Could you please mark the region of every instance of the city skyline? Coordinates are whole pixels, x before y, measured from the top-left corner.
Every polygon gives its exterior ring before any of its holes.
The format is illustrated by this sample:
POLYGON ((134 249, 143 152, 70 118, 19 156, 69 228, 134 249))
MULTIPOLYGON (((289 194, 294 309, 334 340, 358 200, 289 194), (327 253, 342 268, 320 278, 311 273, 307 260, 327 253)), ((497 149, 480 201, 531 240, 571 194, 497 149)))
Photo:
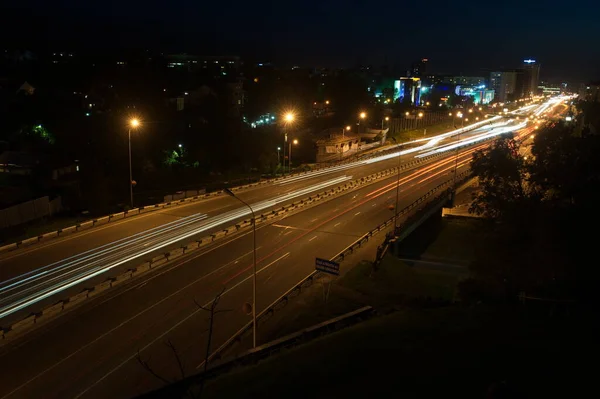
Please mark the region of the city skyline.
POLYGON ((31 23, 27 30, 12 36, 6 44, 16 46, 31 45, 46 48, 66 47, 79 49, 108 48, 149 48, 175 52, 211 54, 233 54, 271 60, 282 65, 350 67, 360 63, 377 65, 386 64, 402 66, 422 57, 429 57, 432 70, 439 72, 469 74, 519 66, 523 59, 533 58, 543 64, 543 79, 584 81, 597 79, 600 74, 600 55, 590 51, 597 29, 591 21, 598 5, 591 2, 586 10, 573 7, 565 10, 556 2, 534 2, 533 8, 516 8, 512 3, 496 8, 475 2, 468 2, 459 9, 434 1, 431 5, 437 12, 405 18, 405 8, 390 1, 378 6, 330 1, 324 3, 306 2, 301 9, 287 6, 273 8, 264 3, 247 4, 234 1, 231 8, 223 9, 214 4, 202 5, 180 0, 166 6, 157 2, 130 2, 126 4, 107 2, 80 5, 70 0, 51 6, 37 0, 26 0, 4 7, 3 13, 16 18, 1 28, 5 36, 19 29, 18 17, 26 17, 31 23), (396 20, 389 15, 399 15, 396 20))

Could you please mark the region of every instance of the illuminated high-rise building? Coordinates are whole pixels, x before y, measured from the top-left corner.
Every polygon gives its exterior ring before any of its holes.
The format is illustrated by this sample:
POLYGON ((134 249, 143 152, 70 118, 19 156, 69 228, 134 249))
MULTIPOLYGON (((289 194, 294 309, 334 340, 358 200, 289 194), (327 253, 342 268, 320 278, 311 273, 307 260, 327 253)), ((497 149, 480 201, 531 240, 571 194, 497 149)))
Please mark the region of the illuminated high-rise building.
POLYGON ((523 85, 523 96, 527 98, 535 96, 538 92, 540 69, 541 65, 532 59, 526 59, 523 63, 524 80, 523 85))

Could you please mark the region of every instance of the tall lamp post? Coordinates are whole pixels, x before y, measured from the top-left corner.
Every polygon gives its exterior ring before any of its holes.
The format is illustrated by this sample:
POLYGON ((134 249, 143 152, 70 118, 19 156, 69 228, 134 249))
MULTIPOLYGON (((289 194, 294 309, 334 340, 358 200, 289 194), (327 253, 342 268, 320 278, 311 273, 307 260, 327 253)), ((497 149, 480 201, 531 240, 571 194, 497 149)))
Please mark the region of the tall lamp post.
MULTIPOLYGON (((396 195, 394 213, 394 234, 396 233, 397 227, 398 204, 399 198, 399 191, 400 177, 401 155, 401 149, 398 154, 398 169, 397 180, 396 195)), ((397 144, 399 144, 396 139, 395 137, 391 137, 393 141, 397 144)))
POLYGON ((288 166, 290 174, 291 172, 291 163, 292 147, 292 143, 295 145, 299 144, 297 139, 293 139, 295 140, 289 142, 288 160, 288 166))
POLYGON ((280 155, 281 147, 277 147, 278 164, 279 165, 281 164, 280 157, 280 155))
POLYGON ((365 119, 367 115, 366 112, 361 112, 359 115, 358 124, 357 122, 358 127, 357 130, 357 134, 360 134, 360 121, 365 119))
POLYGON ((384 121, 387 122, 389 121, 389 117, 387 115, 383 120, 382 118, 381 127, 382 132, 384 129, 384 121))
POLYGON ((141 124, 137 118, 132 118, 129 123, 128 134, 129 156, 129 177, 130 199, 130 205, 133 210, 134 205, 133 198, 133 183, 132 172, 131 139, 131 128, 136 129, 141 124))
POLYGON ((240 198, 235 195, 230 189, 226 188, 223 191, 230 196, 236 199, 246 206, 250 210, 252 215, 253 237, 253 302, 252 306, 253 332, 253 348, 256 348, 256 336, 257 338, 256 329, 257 326, 256 321, 256 279, 257 269, 256 246, 256 223, 255 214, 253 208, 247 203, 240 198))
MULTIPOLYGON (((455 161, 454 172, 454 179, 453 177, 454 182, 453 183, 454 189, 456 189, 457 167, 458 158, 459 152, 459 146, 457 145, 456 149, 455 161)), ((464 120, 463 115, 460 111, 456 115, 456 116, 461 119, 461 123, 462 123, 461 129, 464 128, 464 124, 465 118, 464 120)), ((460 133, 463 131, 461 130, 457 136, 457 144, 460 141, 460 133)))
MULTIPOLYGON (((289 124, 290 125, 294 122, 295 118, 295 115, 291 112, 285 113, 284 120, 285 125, 284 130, 285 128, 284 135, 283 156, 283 171, 285 175, 285 159, 286 157, 285 152, 285 148, 288 141, 287 138, 289 124)), ((288 164, 289 166, 289 162, 288 160, 288 164)))

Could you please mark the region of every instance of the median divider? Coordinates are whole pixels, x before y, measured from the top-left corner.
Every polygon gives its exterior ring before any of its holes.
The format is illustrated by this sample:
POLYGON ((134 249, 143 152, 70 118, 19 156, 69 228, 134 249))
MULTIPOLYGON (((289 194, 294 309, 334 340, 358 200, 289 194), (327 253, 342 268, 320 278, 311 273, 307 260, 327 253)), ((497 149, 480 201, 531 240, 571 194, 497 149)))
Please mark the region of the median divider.
POLYGON ((60 301, 52 305, 47 307, 43 309, 37 317, 37 319, 45 318, 48 317, 48 318, 53 316, 63 311, 64 307, 64 301, 60 301))
MULTIPOLYGON (((31 326, 35 323, 35 317, 42 317, 46 319, 80 303, 87 299, 144 273, 164 265, 171 260, 183 256, 186 252, 206 246, 215 241, 232 233, 252 226, 252 219, 246 219, 237 224, 191 242, 187 244, 156 256, 117 276, 106 280, 90 289, 86 289, 62 302, 62 308, 56 304, 56 310, 43 312, 28 317, 22 321, 28 320, 23 325, 31 326), (33 323, 29 320, 33 317, 33 323)), ((355 180, 310 196, 272 211, 256 216, 256 224, 276 217, 309 205, 324 198, 369 184, 373 181, 389 176, 405 169, 395 167, 359 180, 355 180)), ((332 260, 341 261, 383 228, 390 225, 394 217, 367 233, 353 244, 336 255, 332 260)), ((303 285, 315 278, 317 272, 313 272, 261 313, 260 318, 264 321, 265 314, 274 311, 281 301, 286 301, 292 291, 301 290, 303 285)), ((426 198, 442 189, 448 187, 449 182, 445 182, 427 193, 412 204, 402 210, 398 215, 403 215, 419 204, 426 198)), ((2 337, 10 336, 13 326, 5 329, 0 328, 3 333, 2 337)), ((90 221, 77 225, 78 229, 89 227, 94 221, 90 221)), ((124 213, 112 214, 111 217, 124 217, 124 213)), ((39 241, 38 236, 25 241, 39 241)), ((22 329, 21 325, 17 324, 18 328, 22 329)), ((10 245, 23 245, 23 243, 10 245)))
POLYGON ((108 279, 103 282, 96 285, 89 291, 89 293, 88 297, 92 297, 112 287, 112 279, 108 279))
POLYGON ((89 290, 86 289, 81 292, 77 294, 70 297, 69 298, 65 303, 64 301, 64 309, 66 309, 76 305, 88 298, 89 290))
POLYGON ((131 270, 127 270, 127 271, 123 273, 118 275, 112 280, 111 287, 117 286, 118 285, 132 278, 132 272, 131 270))

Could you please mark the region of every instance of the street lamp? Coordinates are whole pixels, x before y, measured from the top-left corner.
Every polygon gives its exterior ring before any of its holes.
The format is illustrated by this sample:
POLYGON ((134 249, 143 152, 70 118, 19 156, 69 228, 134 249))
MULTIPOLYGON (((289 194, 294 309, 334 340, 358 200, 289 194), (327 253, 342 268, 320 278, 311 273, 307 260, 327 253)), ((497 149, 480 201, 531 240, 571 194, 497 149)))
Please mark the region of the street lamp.
POLYGON ((278 164, 279 166, 280 164, 280 153, 281 147, 277 147, 278 164))
POLYGON ((253 237, 253 303, 252 307, 253 329, 253 348, 256 348, 256 326, 257 328, 256 319, 256 278, 257 270, 256 247, 256 222, 255 215, 254 211, 251 206, 240 198, 235 195, 230 189, 226 188, 223 191, 228 195, 236 199, 250 209, 252 215, 253 237))
POLYGON ((130 201, 132 210, 134 205, 133 198, 133 188, 132 167, 131 144, 131 128, 135 129, 140 126, 140 121, 136 118, 132 118, 129 123, 128 133, 129 155, 129 177, 130 197, 130 201))
POLYGON ((345 131, 349 131, 348 132, 351 130, 351 126, 349 125, 347 125, 344 130, 344 127, 342 130, 342 136, 344 139, 345 135, 345 131))
POLYGON ((294 141, 290 141, 289 145, 288 158, 288 167, 291 174, 291 163, 292 147, 292 143, 295 145, 299 144, 297 139, 292 140, 294 141))
POLYGON ((387 122, 389 121, 389 117, 387 116, 383 119, 382 120, 381 130, 383 131, 384 127, 384 121, 387 122))
MULTIPOLYGON (((290 125, 294 122, 295 118, 295 114, 291 112, 287 112, 284 116, 284 124, 285 122, 284 131, 284 135, 283 156, 283 171, 285 175, 285 149, 287 141, 287 131, 290 125)), ((288 167, 289 165, 289 159, 288 161, 288 167)))
POLYGON ((361 112, 359 115, 358 123, 357 124, 358 128, 357 129, 357 133, 360 134, 360 121, 365 119, 367 115, 365 112, 361 112))

